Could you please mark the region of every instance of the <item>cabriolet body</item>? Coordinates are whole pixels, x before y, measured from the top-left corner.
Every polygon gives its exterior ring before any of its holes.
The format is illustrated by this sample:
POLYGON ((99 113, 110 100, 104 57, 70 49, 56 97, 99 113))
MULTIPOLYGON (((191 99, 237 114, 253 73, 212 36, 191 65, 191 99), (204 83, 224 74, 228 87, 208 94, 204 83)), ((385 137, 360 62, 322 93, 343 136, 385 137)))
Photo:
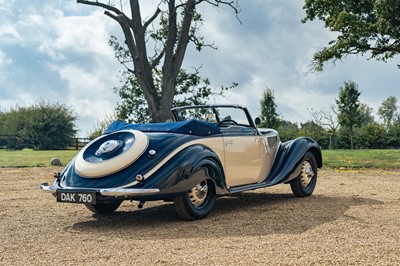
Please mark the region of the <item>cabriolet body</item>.
POLYGON ((256 124, 260 120, 253 121, 247 109, 238 105, 203 105, 171 109, 175 122, 139 124, 130 124, 117 121, 113 122, 103 134, 84 147, 62 172, 54 174, 56 179, 53 185, 45 183, 41 184, 41 189, 50 192, 56 197, 58 202, 77 203, 86 205, 88 209, 96 213, 109 213, 115 211, 124 200, 138 201, 140 209, 145 201, 158 200, 172 201, 179 216, 186 220, 201 219, 209 215, 213 208, 217 197, 284 183, 289 183, 295 196, 302 197, 311 196, 317 183, 317 169, 323 166, 320 146, 312 139, 304 137, 281 143, 278 132, 272 129, 259 129, 256 124))

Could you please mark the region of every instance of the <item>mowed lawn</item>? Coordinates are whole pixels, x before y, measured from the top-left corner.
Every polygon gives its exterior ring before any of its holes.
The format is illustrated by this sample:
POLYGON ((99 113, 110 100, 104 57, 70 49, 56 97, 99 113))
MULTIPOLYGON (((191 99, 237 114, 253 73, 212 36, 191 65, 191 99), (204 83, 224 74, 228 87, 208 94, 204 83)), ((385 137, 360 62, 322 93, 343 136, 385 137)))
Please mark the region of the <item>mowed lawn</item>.
MULTIPOLYGON (((351 169, 371 168, 400 169, 400 150, 323 150, 323 163, 325 168, 351 169)), ((59 158, 64 166, 79 152, 76 150, 39 151, 29 150, 15 151, 1 150, 0 148, 0 167, 4 168, 5 167, 41 167, 50 166, 50 162, 51 158, 55 157, 59 158)))
POLYGON ((23 150, 15 151, 1 150, 0 148, 0 167, 16 167, 14 168, 23 167, 41 167, 50 166, 50 160, 55 157, 59 158, 64 166, 68 164, 68 162, 79 152, 76 150, 63 150, 45 151, 23 150))
POLYGON ((389 150, 323 150, 323 159, 324 167, 331 168, 353 169, 366 168, 373 168, 396 169, 400 169, 400 149, 391 149, 389 150))

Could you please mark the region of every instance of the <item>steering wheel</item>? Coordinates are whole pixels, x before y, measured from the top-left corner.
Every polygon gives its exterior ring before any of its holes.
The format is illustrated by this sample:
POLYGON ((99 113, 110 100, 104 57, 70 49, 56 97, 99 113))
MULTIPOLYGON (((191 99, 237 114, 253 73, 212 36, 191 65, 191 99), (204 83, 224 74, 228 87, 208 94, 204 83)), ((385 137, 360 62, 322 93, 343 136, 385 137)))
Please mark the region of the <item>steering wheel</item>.
POLYGON ((223 119, 225 120, 221 120, 218 124, 217 122, 217 126, 221 126, 222 124, 229 123, 234 125, 238 125, 239 124, 235 121, 231 119, 223 119))

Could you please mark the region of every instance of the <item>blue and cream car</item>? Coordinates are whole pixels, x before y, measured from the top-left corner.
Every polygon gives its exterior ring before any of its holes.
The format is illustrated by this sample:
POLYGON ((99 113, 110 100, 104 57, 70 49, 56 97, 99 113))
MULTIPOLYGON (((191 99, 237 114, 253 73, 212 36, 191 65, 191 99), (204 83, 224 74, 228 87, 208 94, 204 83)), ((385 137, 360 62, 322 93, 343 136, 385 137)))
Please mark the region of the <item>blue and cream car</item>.
POLYGON ((56 197, 58 202, 77 203, 86 205, 88 209, 96 213, 109 213, 115 211, 124 200, 138 201, 140 209, 146 201, 159 200, 172 201, 179 216, 186 220, 201 219, 209 215, 215 204, 217 197, 284 183, 289 184, 295 196, 306 197, 313 193, 317 180, 317 169, 323 166, 320 146, 312 139, 304 137, 281 143, 278 133, 272 129, 259 129, 256 125, 260 123, 258 117, 254 122, 245 107, 234 105, 203 105, 197 106, 174 108, 172 112, 175 122, 143 124, 130 124, 116 121, 112 123, 102 136, 95 139, 83 148, 61 173, 55 173, 56 180, 53 185, 41 184, 41 189, 50 192, 56 197))

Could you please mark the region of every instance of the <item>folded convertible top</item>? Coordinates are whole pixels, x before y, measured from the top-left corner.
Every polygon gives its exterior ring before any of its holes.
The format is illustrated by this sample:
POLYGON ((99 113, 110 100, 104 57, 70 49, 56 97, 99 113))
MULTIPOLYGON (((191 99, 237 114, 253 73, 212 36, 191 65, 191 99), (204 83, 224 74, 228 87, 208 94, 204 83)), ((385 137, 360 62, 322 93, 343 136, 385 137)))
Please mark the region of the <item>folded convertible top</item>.
POLYGON ((220 128, 213 124, 199 120, 191 119, 191 120, 176 122, 155 123, 137 124, 132 124, 119 121, 114 121, 104 132, 104 134, 108 134, 120 130, 136 130, 144 132, 165 132, 174 133, 187 134, 199 136, 206 136, 213 135, 221 133, 220 128))

